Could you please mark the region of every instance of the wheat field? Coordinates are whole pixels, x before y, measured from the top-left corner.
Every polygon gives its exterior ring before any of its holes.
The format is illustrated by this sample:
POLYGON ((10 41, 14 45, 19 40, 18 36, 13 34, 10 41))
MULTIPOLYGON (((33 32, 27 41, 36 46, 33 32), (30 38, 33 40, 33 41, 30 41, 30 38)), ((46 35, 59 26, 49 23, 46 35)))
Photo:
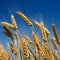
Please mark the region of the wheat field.
POLYGON ((7 43, 8 48, 7 46, 8 50, 6 53, 6 51, 1 43, 0 44, 0 60, 60 60, 60 56, 59 51, 60 53, 60 47, 59 49, 60 45, 60 38, 59 38, 57 30, 55 24, 52 24, 52 28, 54 35, 54 37, 52 37, 50 33, 51 33, 45 26, 43 22, 42 21, 40 22, 34 21, 34 23, 38 29, 39 29, 41 34, 42 40, 41 40, 36 31, 34 28, 34 27, 33 23, 28 19, 30 18, 28 18, 21 12, 16 12, 16 13, 21 19, 22 17, 22 21, 23 19, 27 25, 32 29, 32 31, 31 35, 33 40, 30 39, 29 36, 28 36, 24 34, 23 35, 20 39, 18 27, 17 25, 17 21, 16 23, 14 16, 12 14, 11 17, 12 24, 11 24, 7 22, 3 22, 2 20, 1 24, 3 28, 3 32, 1 32, 11 39, 11 40, 12 41, 7 43), (49 41, 49 37, 53 45, 53 49, 49 41), (12 30, 16 31, 13 33, 12 30))

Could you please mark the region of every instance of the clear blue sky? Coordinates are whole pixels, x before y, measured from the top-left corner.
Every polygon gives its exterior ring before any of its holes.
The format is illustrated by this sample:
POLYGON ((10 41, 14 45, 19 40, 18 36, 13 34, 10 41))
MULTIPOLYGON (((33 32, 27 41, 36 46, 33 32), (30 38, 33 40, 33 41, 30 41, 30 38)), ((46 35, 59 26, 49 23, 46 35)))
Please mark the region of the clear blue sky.
MULTIPOLYGON (((52 23, 56 24, 57 29, 60 35, 60 31, 58 30, 60 30, 59 25, 60 27, 60 1, 58 0, 0 0, 0 21, 6 21, 10 23, 11 23, 10 15, 13 14, 15 16, 16 20, 18 26, 20 31, 30 36, 28 33, 32 34, 31 33, 31 32, 30 28, 23 22, 25 21, 21 21, 23 20, 16 15, 16 11, 20 11, 24 13, 28 18, 31 18, 29 19, 33 22, 35 20, 37 20, 39 23, 41 20, 42 19, 45 25, 49 30, 51 33, 52 35, 52 28, 51 27, 52 23)), ((4 46, 6 46, 6 42, 10 40, 10 39, 5 36, 2 32, 2 28, 0 25, 0 39, 2 42, 4 46)), ((37 28, 36 29, 37 31, 37 28)))

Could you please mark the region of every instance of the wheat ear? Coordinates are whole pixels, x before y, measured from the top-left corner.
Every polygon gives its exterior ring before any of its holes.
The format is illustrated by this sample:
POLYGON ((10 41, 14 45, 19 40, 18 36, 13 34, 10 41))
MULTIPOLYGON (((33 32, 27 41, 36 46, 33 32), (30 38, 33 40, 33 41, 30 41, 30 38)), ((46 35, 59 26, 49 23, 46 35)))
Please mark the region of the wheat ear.
POLYGON ((29 26, 32 26, 33 25, 31 21, 22 13, 21 12, 17 12, 17 15, 23 19, 29 26))
POLYGON ((16 30, 17 29, 17 25, 15 19, 13 15, 11 15, 12 25, 15 26, 16 30))
POLYGON ((44 26, 43 22, 39 23, 36 21, 34 22, 36 26, 40 29, 42 36, 43 39, 46 43, 48 39, 49 32, 44 26))
POLYGON ((57 30, 55 24, 53 24, 52 27, 54 34, 55 37, 58 44, 60 44, 60 43, 57 30))

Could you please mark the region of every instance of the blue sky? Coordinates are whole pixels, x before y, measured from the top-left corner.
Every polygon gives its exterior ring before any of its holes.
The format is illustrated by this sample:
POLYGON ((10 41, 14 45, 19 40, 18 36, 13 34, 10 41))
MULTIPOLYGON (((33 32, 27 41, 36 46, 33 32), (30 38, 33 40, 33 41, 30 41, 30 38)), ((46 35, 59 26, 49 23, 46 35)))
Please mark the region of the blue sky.
MULTIPOLYGON (((24 13, 32 22, 35 20, 39 22, 42 20, 47 28, 48 28, 51 33, 51 35, 53 35, 51 26, 53 23, 56 24, 57 29, 60 35, 60 30, 59 32, 60 28, 59 30, 60 20, 60 1, 58 0, 0 0, 0 21, 6 21, 10 23, 11 23, 10 15, 13 14, 15 16, 17 24, 19 28, 19 31, 24 32, 22 33, 29 35, 27 36, 31 36, 31 31, 30 27, 27 26, 24 22, 25 21, 21 21, 23 20, 16 15, 16 11, 20 11, 24 13)), ((3 30, 1 26, 0 27, 0 40, 1 40, 3 45, 6 46, 6 42, 10 40, 10 39, 5 36, 2 32, 2 30, 3 30)), ((37 30, 36 26, 35 29, 36 29, 38 34, 39 34, 39 30, 37 30)), ((6 47, 5 48, 6 50, 6 47)))

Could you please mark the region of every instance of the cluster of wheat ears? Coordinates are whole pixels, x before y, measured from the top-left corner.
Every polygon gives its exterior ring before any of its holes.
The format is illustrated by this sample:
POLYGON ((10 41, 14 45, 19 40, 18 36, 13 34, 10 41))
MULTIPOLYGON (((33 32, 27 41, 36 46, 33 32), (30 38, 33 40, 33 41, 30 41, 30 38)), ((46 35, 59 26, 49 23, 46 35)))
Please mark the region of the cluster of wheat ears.
POLYGON ((1 22, 1 24, 4 30, 3 31, 4 34, 12 40, 8 43, 7 42, 8 49, 7 53, 0 42, 0 60, 59 60, 60 59, 59 56, 60 56, 59 53, 60 52, 59 48, 60 42, 57 31, 55 24, 52 24, 53 34, 54 32, 54 37, 51 36, 50 33, 46 27, 45 27, 43 22, 40 22, 40 23, 36 21, 34 21, 35 25, 39 28, 40 32, 41 32, 42 40, 41 40, 36 31, 34 28, 34 26, 32 22, 22 13, 21 12, 17 12, 17 15, 25 21, 27 25, 31 27, 32 31, 31 35, 33 40, 30 39, 27 35, 23 34, 21 35, 24 35, 20 38, 18 29, 15 19, 13 15, 11 15, 11 18, 12 24, 11 24, 7 22, 1 22), (51 46, 50 42, 47 40, 51 40, 51 41, 53 45, 53 49, 51 46), (11 31, 14 30, 14 33, 11 31))

